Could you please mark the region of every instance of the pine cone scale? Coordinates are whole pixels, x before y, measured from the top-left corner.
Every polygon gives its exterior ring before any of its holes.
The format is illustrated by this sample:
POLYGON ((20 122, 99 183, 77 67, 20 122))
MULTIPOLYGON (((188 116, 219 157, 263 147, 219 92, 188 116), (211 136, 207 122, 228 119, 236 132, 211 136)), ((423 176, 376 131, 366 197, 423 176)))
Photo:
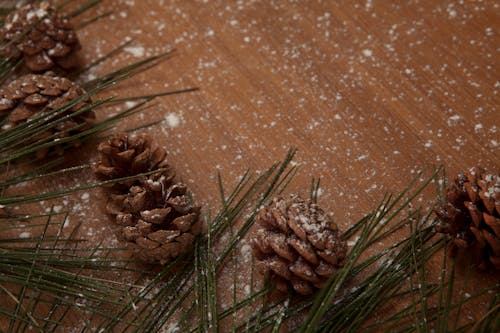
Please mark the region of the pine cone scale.
POLYGON ((289 240, 289 244, 296 250, 299 255, 303 257, 308 261, 315 265, 319 264, 319 260, 318 257, 315 252, 313 246, 309 243, 296 238, 292 238, 289 240))

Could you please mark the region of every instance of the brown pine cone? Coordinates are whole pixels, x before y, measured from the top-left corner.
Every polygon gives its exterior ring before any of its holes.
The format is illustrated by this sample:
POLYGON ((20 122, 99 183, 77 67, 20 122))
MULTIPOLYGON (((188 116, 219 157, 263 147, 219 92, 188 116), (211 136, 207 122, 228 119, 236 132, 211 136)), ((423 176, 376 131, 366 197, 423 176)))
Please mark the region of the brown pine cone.
POLYGON ((174 183, 171 174, 158 173, 140 180, 125 194, 112 194, 106 208, 107 212, 115 216, 116 223, 121 226, 121 233, 123 237, 130 245, 139 259, 149 263, 165 263, 185 252, 191 247, 195 237, 201 230, 201 223, 199 217, 200 207, 194 206, 192 198, 185 185, 181 183, 174 183))
POLYGON ((55 8, 47 1, 28 4, 20 8, 9 13, 5 19, 3 27, 0 30, 0 36, 3 40, 3 46, 0 50, 0 56, 15 60, 23 58, 26 65, 32 72, 42 72, 57 67, 68 69, 73 67, 77 64, 76 51, 80 49, 80 44, 74 30, 68 20, 68 19, 58 14, 55 8))
MULTIPOLYGON (((167 177, 171 180, 174 176, 166 161, 166 154, 165 150, 159 147, 153 149, 151 142, 151 138, 147 136, 135 136, 123 133, 113 136, 108 140, 99 144, 98 149, 100 156, 100 160, 94 168, 94 172, 99 180, 108 180, 132 176, 142 173, 153 171, 162 168, 169 169, 163 174, 171 174, 167 177)), ((129 189, 138 180, 133 179, 122 181, 115 185, 116 190, 128 191, 129 189)))
POLYGON ((309 200, 305 200, 296 195, 290 195, 286 197, 277 197, 267 206, 260 210, 256 221, 260 226, 252 243, 257 260, 258 269, 276 283, 278 290, 285 292, 291 288, 300 294, 305 295, 312 294, 316 288, 320 288, 337 269, 343 266, 347 249, 346 244, 336 225, 328 214, 323 211, 319 206, 309 200))
POLYGON ((452 239, 450 253, 455 256, 459 249, 468 249, 468 253, 474 253, 474 259, 482 270, 490 266, 500 270, 500 174, 491 174, 480 168, 472 168, 466 173, 460 173, 455 179, 454 183, 446 189, 446 203, 434 210, 441 223, 437 228, 438 232, 450 235, 452 239))
MULTIPOLYGON (((65 78, 56 76, 53 72, 48 72, 43 75, 35 74, 24 75, 8 84, 5 88, 0 88, 0 116, 7 115, 7 118, 1 130, 6 130, 26 122, 42 113, 46 114, 65 106, 69 103, 82 96, 86 93, 79 85, 65 78)), ((60 138, 66 137, 72 134, 83 131, 91 127, 94 123, 95 115, 93 111, 89 110, 78 114, 66 120, 60 122, 39 137, 33 138, 32 142, 45 138, 58 133, 57 137, 60 138)), ((87 100, 74 105, 65 112, 60 114, 55 118, 59 119, 70 114, 78 111, 91 102, 88 98, 87 100)), ((38 151, 39 158, 45 156, 48 150, 38 151)), ((60 149, 60 145, 55 148, 60 149)))

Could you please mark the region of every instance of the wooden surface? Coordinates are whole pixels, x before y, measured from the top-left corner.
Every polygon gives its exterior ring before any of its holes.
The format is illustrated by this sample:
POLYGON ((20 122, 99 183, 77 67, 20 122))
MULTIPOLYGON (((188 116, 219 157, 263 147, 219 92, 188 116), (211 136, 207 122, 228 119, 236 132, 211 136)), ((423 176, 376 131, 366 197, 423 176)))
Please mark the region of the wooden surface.
MULTIPOLYGON (((291 145, 299 149, 298 161, 302 166, 301 174, 294 183, 294 189, 299 190, 308 185, 312 175, 322 178, 323 200, 345 227, 375 204, 384 192, 401 189, 415 171, 427 164, 445 164, 450 175, 477 164, 497 171, 500 136, 498 46, 499 7, 495 1, 474 2, 436 1, 379 1, 240 1, 130 1, 105 1, 98 11, 114 10, 115 15, 80 31, 84 55, 91 59, 129 38, 136 40, 128 50, 129 60, 171 48, 177 49, 176 56, 143 76, 145 86, 131 88, 134 94, 188 87, 201 87, 199 92, 161 99, 158 107, 146 115, 150 120, 166 118, 165 122, 149 131, 169 150, 171 160, 201 200, 211 203, 215 186, 213 176, 219 169, 230 184, 247 168, 263 169, 282 157, 291 145)), ((99 71, 109 69, 112 65, 103 66, 99 71)))
MULTIPOLYGON (((108 0, 86 16, 113 10, 113 15, 78 31, 83 47, 81 54, 87 63, 130 38, 134 41, 121 56, 96 68, 87 78, 106 72, 122 64, 172 48, 177 49, 174 57, 139 77, 141 84, 127 83, 114 91, 125 96, 198 86, 198 92, 159 99, 156 107, 121 124, 119 128, 126 129, 160 119, 165 121, 146 130, 169 152, 169 160, 206 209, 218 209, 218 198, 215 175, 220 170, 227 188, 231 188, 246 169, 263 170, 283 158, 289 147, 297 147, 299 152, 295 160, 302 167, 289 189, 307 196, 312 175, 321 178, 321 205, 334 214, 337 224, 344 230, 374 207, 386 191, 399 192, 417 171, 426 165, 444 164, 449 175, 478 164, 499 172, 500 117, 498 111, 500 96, 499 38, 500 10, 496 1, 216 1, 108 0)), ((103 197, 97 190, 70 199, 65 204, 71 208, 71 222, 87 216, 84 230, 95 239, 112 239, 111 222, 96 202, 103 197)), ((67 180, 79 184, 87 179, 67 180)), ((467 315, 475 317, 476 313, 469 309, 467 315)))

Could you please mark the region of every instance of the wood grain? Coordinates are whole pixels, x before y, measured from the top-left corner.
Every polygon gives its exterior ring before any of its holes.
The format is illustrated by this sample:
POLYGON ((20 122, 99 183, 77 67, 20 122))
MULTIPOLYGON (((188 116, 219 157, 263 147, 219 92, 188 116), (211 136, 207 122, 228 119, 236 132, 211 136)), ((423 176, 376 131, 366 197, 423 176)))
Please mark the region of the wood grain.
MULTIPOLYGON (((301 164, 300 172, 291 185, 290 191, 307 194, 312 176, 321 177, 321 205, 333 212, 339 226, 345 229, 374 207, 386 191, 399 192, 418 170, 428 165, 444 164, 449 175, 479 164, 493 171, 499 171, 500 116, 498 112, 500 81, 498 49, 499 4, 493 1, 227 1, 108 0, 85 16, 113 10, 113 15, 80 30, 79 34, 83 47, 82 56, 87 63, 131 37, 135 41, 121 56, 98 67, 89 76, 103 73, 133 60, 171 48, 176 48, 176 56, 113 91, 126 96, 190 87, 200 87, 199 92, 161 98, 155 108, 122 123, 119 128, 129 128, 160 119, 165 121, 146 130, 169 152, 170 160, 204 206, 213 210, 219 206, 215 175, 220 171, 227 187, 231 188, 246 169, 263 170, 283 157, 290 147, 298 147, 296 162, 301 164)), ((82 229, 97 240, 113 238, 108 219, 96 203, 103 195, 97 192, 90 192, 90 199, 72 211, 74 221, 86 215, 89 220, 82 229)), ((493 279, 476 274, 476 283, 483 284, 493 279)), ((467 315, 477 319, 480 314, 468 308, 467 315)), ((83 175, 81 179, 67 182, 81 182, 91 175, 83 175)), ((117 110, 107 109, 109 115, 117 110)))

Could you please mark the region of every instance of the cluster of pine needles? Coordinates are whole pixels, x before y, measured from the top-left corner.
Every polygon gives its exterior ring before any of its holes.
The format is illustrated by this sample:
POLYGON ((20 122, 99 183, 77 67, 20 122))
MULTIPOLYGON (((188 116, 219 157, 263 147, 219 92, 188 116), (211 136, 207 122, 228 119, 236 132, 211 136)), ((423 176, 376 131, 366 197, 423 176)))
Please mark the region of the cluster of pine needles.
MULTIPOLYGON (((443 169, 437 168, 425 176, 423 171, 398 195, 387 194, 376 207, 344 233, 352 245, 345 264, 315 296, 305 298, 294 295, 276 296, 271 285, 254 282, 253 264, 249 291, 244 297, 238 294, 241 244, 254 223, 258 209, 274 196, 284 192, 299 169, 291 163, 296 151, 292 148, 281 162, 260 173, 246 172, 231 191, 226 192, 220 174, 217 181, 221 207, 214 215, 205 209, 206 233, 197 238, 192 251, 161 267, 141 265, 123 254, 124 249, 102 247, 78 236, 78 227, 68 233, 63 229, 69 213, 55 209, 33 213, 34 203, 57 200, 79 191, 97 188, 110 182, 96 182, 40 193, 21 193, 24 185, 74 174, 90 168, 91 164, 66 167, 65 156, 39 159, 33 158, 35 152, 65 142, 91 145, 111 131, 120 119, 150 108, 155 97, 191 91, 190 89, 126 98, 97 99, 80 111, 104 109, 113 104, 135 100, 134 105, 80 133, 56 141, 50 137, 34 143, 29 140, 61 121, 58 116, 73 105, 98 94, 170 57, 171 51, 126 66, 84 84, 87 94, 47 116, 33 118, 25 124, 0 132, 0 251, 0 332, 65 332, 220 332, 280 332, 284 330, 300 332, 365 332, 376 331, 399 332, 493 332, 499 329, 499 284, 466 294, 471 266, 458 286, 454 260, 443 255, 446 239, 436 236, 434 217, 430 211, 417 207, 423 190, 432 184, 442 184, 443 169), (480 300, 488 302, 484 315, 477 321, 463 320, 462 309, 465 303, 480 300), (220 279, 223 270, 232 274, 232 299, 222 301, 220 279), (442 257, 442 274, 437 281, 428 278, 428 260, 437 255, 442 257), (387 239, 395 233, 407 235, 395 243, 387 239)), ((0 58, 0 82, 7 82, 19 64, 0 58)), ((75 74, 80 74, 118 54, 127 44, 123 44, 75 74)), ((96 0, 84 4, 70 14, 74 18, 100 2, 96 0)), ((319 180, 312 179, 310 194, 312 201, 318 200, 319 180)), ((103 18, 105 14, 81 23, 81 27, 103 18)), ((10 7, 0 8, 0 16, 8 13, 10 7)))

